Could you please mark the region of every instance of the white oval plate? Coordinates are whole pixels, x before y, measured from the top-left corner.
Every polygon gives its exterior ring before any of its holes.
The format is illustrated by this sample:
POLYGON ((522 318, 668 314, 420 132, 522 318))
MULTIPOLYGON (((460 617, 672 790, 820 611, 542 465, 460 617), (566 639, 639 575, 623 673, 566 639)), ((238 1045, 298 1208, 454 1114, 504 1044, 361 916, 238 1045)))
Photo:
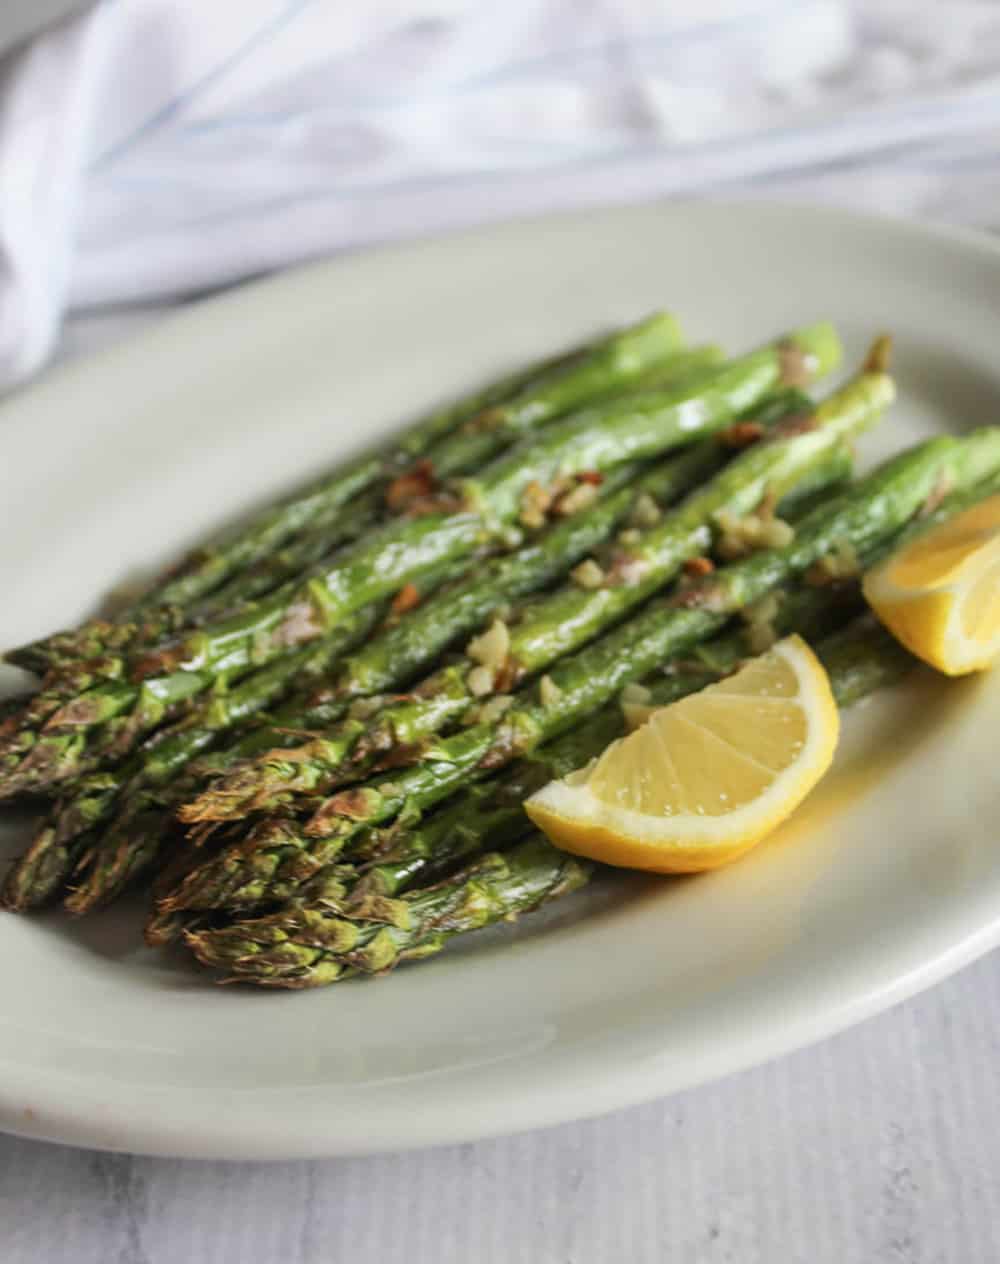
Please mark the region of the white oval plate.
MULTIPOLYGON (((513 927, 472 937, 428 964, 306 995, 215 988, 177 959, 138 947, 139 904, 90 920, 0 917, 0 1126, 22 1134, 93 1146, 181 1156, 271 1158, 353 1153, 478 1138, 607 1111, 732 1071, 822 1037, 933 983, 1000 940, 1000 871, 995 764, 1000 675, 950 684, 924 675, 850 713, 837 768, 787 828, 743 862, 716 875, 670 882, 621 875, 513 927)), ((935 431, 998 420, 1000 361, 996 348, 1000 253, 988 240, 836 212, 760 205, 684 204, 533 221, 315 266, 201 305, 125 347, 54 373, 0 410, 2 643, 13 644, 83 616, 101 591, 171 555, 216 522, 391 430, 409 415, 503 367, 662 305, 681 313, 691 336, 742 348, 793 324, 828 315, 839 323, 853 358, 879 329, 895 332, 901 400, 865 452, 875 456, 935 431)), ((0 838, 0 855, 14 855, 27 832, 23 825, 0 838)))

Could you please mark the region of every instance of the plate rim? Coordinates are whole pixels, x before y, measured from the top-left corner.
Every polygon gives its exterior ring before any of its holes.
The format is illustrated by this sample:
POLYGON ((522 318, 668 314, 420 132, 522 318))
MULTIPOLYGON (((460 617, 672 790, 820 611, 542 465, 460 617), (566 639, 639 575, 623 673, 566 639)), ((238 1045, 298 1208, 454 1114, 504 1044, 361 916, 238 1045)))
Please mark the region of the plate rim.
MULTIPOLYGON (((384 1128, 369 1141, 317 1138, 318 1128, 308 1136, 238 1117, 233 1126, 192 1128, 187 1120, 183 1138, 166 1116, 170 1111, 135 1115, 158 1095, 146 1087, 121 1094, 113 1110, 80 1103, 80 1087, 75 1077, 53 1077, 47 1095, 23 1075, 0 1082, 0 1130, 19 1137, 96 1149, 162 1157, 266 1161, 374 1154, 483 1140, 595 1117, 676 1093, 750 1068, 814 1044, 886 1010, 947 978, 1000 944, 1000 908, 956 937, 944 936, 935 951, 908 962, 906 950, 882 971, 872 968, 870 985, 849 990, 840 1003, 816 1012, 800 1005, 779 1030, 752 1032, 753 1038, 707 1065, 641 1071, 614 1068, 546 1104, 525 1093, 478 1121, 460 1110, 430 1126, 410 1127, 389 1138, 384 1128), (564 1098, 575 1094, 576 1104, 567 1109, 564 1098)), ((316 259, 204 298, 107 348, 63 363, 6 396, 3 404, 71 383, 75 375, 107 370, 128 359, 139 344, 154 343, 213 310, 239 309, 250 295, 290 293, 305 279, 365 265, 373 256, 402 255, 458 241, 481 242, 488 250, 491 240, 556 222, 619 221, 660 213, 668 217, 707 204, 736 215, 801 216, 820 221, 895 230, 919 241, 961 247, 1000 262, 1000 241, 975 228, 925 223, 910 217, 779 198, 736 197, 707 195, 651 199, 627 205, 528 215, 455 231, 446 231, 337 256, 316 259)))

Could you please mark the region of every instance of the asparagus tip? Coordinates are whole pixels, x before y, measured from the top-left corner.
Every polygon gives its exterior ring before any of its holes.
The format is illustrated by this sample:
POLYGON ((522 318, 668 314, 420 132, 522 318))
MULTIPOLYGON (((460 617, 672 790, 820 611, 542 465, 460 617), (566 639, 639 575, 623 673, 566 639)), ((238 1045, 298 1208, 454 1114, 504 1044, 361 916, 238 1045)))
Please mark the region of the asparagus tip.
POLYGON ((883 374, 888 372, 893 345, 892 336, 884 333, 876 337, 870 347, 863 366, 863 373, 883 374))

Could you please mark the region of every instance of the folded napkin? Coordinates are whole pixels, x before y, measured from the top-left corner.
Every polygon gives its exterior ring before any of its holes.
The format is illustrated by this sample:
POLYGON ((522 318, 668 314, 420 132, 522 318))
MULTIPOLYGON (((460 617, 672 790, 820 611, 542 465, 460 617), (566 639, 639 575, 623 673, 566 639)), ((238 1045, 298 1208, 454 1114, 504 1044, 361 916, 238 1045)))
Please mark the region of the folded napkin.
POLYGON ((66 309, 189 294, 322 252, 553 207, 647 198, 989 123, 1000 118, 1000 17, 992 6, 953 0, 944 30, 928 0, 516 0, 375 0, 347 6, 328 0, 108 0, 43 33, 0 65, 0 385, 21 379, 45 362, 66 309))

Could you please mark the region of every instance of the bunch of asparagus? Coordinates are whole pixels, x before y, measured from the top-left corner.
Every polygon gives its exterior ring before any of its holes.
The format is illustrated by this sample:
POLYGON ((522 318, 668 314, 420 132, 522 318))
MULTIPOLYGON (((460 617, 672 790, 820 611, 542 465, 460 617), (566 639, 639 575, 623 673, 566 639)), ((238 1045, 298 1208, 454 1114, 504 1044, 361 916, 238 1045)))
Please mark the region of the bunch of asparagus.
POLYGON ((799 631, 816 643, 843 706, 904 674, 912 660, 863 613, 858 574, 909 534, 996 489, 1000 475, 1000 428, 929 440, 852 482, 853 443, 893 401, 884 339, 849 383, 816 404, 804 390, 839 364, 840 343, 829 324, 810 325, 730 361, 715 347, 686 348, 674 317, 661 313, 505 378, 408 427, 389 450, 359 459, 188 556, 129 609, 10 652, 7 659, 41 676, 36 692, 0 711, 0 799, 43 800, 46 809, 27 851, 5 876, 2 902, 20 913, 60 900, 74 916, 94 911, 140 883, 151 891, 150 945, 183 940, 200 961, 235 980, 301 989, 436 953, 451 937, 537 907, 586 883, 592 867, 559 853, 531 828, 521 803, 539 785, 584 763, 625 730, 621 692, 639 683, 657 705, 706 685, 784 632, 799 631))

